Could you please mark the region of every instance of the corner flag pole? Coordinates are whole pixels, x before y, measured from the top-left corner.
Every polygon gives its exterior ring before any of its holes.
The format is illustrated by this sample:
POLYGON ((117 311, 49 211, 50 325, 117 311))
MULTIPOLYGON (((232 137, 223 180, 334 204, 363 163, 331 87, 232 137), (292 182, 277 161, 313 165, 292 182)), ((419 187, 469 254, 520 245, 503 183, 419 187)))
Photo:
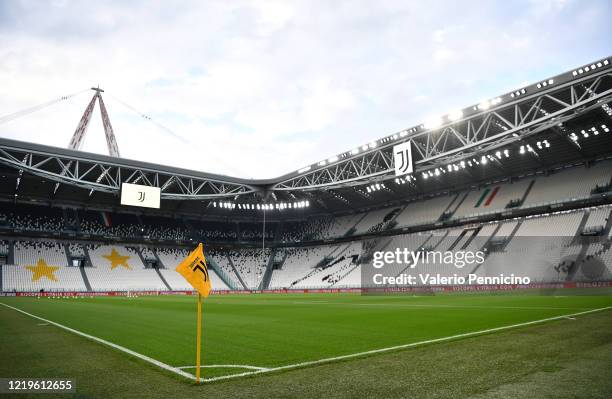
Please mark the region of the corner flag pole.
POLYGON ((198 384, 200 383, 201 355, 201 343, 202 321, 202 295, 198 292, 197 313, 197 318, 196 349, 196 380, 198 384))
POLYGON ((201 381, 201 350, 202 320, 202 305, 203 299, 208 297, 212 288, 208 271, 206 260, 203 253, 203 246, 200 242, 197 248, 192 251, 175 269, 179 274, 181 274, 198 293, 197 308, 196 343, 196 381, 199 385, 201 381))

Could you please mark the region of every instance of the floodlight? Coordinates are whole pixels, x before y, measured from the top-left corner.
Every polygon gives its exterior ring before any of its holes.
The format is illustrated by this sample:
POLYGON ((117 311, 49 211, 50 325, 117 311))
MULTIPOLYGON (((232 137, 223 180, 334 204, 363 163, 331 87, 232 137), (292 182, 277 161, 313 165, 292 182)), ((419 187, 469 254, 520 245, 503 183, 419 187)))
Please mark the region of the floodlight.
POLYGON ((426 129, 434 129, 442 125, 442 121, 441 118, 433 118, 425 122, 424 127, 426 129))
POLYGON ((460 110, 453 110, 455 111, 451 111, 448 115, 448 119, 452 121, 455 121, 461 119, 463 116, 463 112, 460 110))
POLYGON ((486 110, 490 108, 490 104, 488 100, 487 102, 486 100, 482 102, 478 105, 478 108, 482 110, 486 110))

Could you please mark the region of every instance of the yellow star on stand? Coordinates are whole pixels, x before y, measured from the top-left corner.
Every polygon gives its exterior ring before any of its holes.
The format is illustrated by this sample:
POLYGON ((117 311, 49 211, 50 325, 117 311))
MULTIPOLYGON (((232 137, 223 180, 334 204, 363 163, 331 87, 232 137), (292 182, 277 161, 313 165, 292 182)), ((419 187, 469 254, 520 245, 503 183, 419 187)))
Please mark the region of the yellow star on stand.
POLYGON ((121 255, 113 248, 110 255, 103 255, 104 258, 108 259, 111 263, 111 270, 115 269, 116 267, 120 265, 126 268, 127 269, 131 269, 127 262, 128 259, 130 259, 130 256, 123 256, 121 255))
POLYGON ((36 266, 30 265, 25 267, 29 270, 33 272, 32 278, 32 282, 38 281, 40 279, 44 276, 53 281, 58 281, 57 277, 53 273, 60 268, 57 266, 49 266, 42 258, 37 261, 36 266))

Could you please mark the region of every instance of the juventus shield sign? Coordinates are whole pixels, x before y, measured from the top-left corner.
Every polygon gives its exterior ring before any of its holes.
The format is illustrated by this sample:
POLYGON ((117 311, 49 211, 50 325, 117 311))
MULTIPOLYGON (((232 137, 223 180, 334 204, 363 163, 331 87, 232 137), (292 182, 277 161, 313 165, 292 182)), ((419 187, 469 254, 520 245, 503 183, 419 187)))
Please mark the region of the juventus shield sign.
POLYGON ((160 209, 160 202, 161 192, 160 188, 134 184, 122 183, 121 194, 121 204, 124 205, 154 208, 160 209))
POLYGON ((413 173, 413 167, 411 147, 411 142, 407 140, 407 142, 393 146, 394 161, 395 175, 400 176, 407 174, 413 173))

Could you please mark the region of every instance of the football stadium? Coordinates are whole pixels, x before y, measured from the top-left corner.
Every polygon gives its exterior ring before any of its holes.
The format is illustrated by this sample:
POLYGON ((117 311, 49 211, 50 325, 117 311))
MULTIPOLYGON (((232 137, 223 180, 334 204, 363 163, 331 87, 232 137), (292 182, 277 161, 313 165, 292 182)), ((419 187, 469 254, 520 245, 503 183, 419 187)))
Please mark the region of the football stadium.
POLYGON ((590 61, 484 100, 475 98, 463 108, 366 143, 354 143, 339 153, 273 179, 249 179, 130 159, 120 156, 121 133, 113 129, 113 114, 105 104, 107 93, 102 86, 0 117, 1 124, 19 118, 34 118, 40 109, 75 100, 83 113, 74 117, 75 129, 68 146, 62 147, 0 137, 0 394, 37 397, 42 392, 60 397, 180 397, 346 397, 399 398, 612 397, 612 385, 612 56, 590 61), (83 143, 99 109, 108 155, 83 151, 83 143))

